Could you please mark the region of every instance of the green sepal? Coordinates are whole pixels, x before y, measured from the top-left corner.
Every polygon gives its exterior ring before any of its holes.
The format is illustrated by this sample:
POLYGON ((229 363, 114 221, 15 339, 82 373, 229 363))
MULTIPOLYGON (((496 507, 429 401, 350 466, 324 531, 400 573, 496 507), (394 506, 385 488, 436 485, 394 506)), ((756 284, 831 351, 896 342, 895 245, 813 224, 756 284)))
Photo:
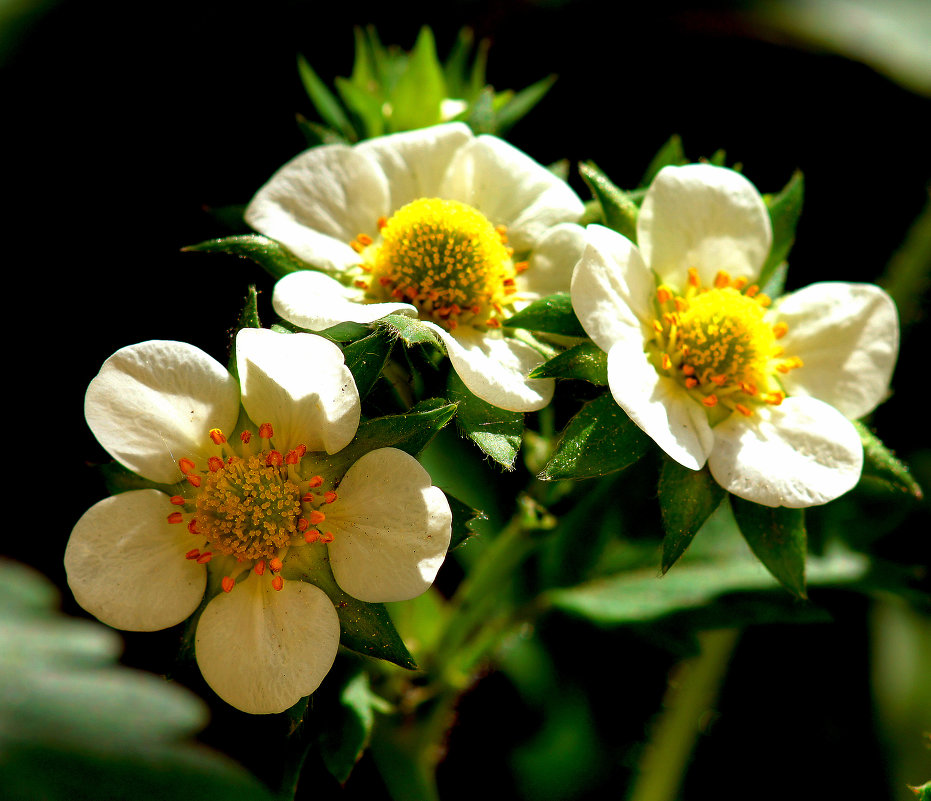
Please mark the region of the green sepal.
POLYGON ((366 138, 381 136, 385 133, 384 102, 379 96, 373 94, 355 82, 337 76, 334 80, 336 88, 347 107, 361 119, 365 129, 366 138))
POLYGON ((386 609, 383 604, 363 602, 344 592, 337 583, 331 570, 327 548, 323 543, 315 543, 289 549, 281 575, 287 580, 302 580, 312 584, 323 590, 334 604, 339 619, 341 632, 340 643, 345 647, 362 654, 394 663, 404 668, 414 670, 417 666, 396 629, 386 609))
POLYGON ((326 86, 303 56, 298 55, 298 70, 301 81, 312 103, 324 121, 338 131, 350 141, 358 140, 358 135, 338 100, 326 86))
POLYGON ((530 112, 545 96, 558 78, 554 75, 550 75, 511 95, 507 101, 495 114, 494 131, 498 136, 502 136, 510 130, 516 123, 530 112))
POLYGON ((494 92, 490 87, 486 87, 477 96, 468 109, 468 114, 465 120, 475 135, 488 134, 493 134, 495 130, 494 92))
POLYGON ((785 261, 794 242, 796 228, 802 210, 804 191, 804 180, 801 171, 796 170, 784 188, 777 195, 764 197, 771 220, 773 233, 773 243, 768 257, 762 268, 758 283, 762 286, 768 282, 773 271, 785 261))
POLYGON ((727 492, 713 478, 706 467, 699 470, 692 470, 681 465, 673 459, 666 458, 661 471, 658 489, 658 496, 665 533, 663 544, 661 568, 663 575, 682 556, 697 532, 722 501, 727 492))
POLYGON ((618 187, 592 162, 584 162, 579 165, 579 172, 595 198, 597 199, 602 209, 605 225, 636 243, 637 239, 636 224, 639 210, 629 194, 618 187))
POLYGON ((470 439, 488 456, 508 470, 514 469, 514 464, 520 445, 524 428, 524 420, 523 413, 501 409, 475 396, 465 385, 454 370, 450 370, 447 382, 447 391, 450 401, 458 404, 457 419, 459 430, 470 439))
POLYGON ((568 423, 555 447, 554 453, 538 478, 545 480, 590 478, 604 475, 624 469, 639 460, 649 449, 651 440, 627 415, 617 404, 610 392, 606 392, 586 404, 568 423))
POLYGON ((416 457, 430 441, 456 414, 456 405, 437 400, 433 403, 423 403, 407 414, 385 416, 362 421, 354 438, 345 448, 335 454, 309 453, 303 458, 307 469, 337 478, 345 474, 351 465, 368 452, 385 447, 394 447, 416 457))
POLYGON ((735 519, 742 535, 755 555, 778 581, 788 590, 799 598, 806 598, 805 564, 807 549, 807 536, 804 509, 763 506, 731 495, 731 503, 735 519))
POLYGON ((377 380, 392 351, 393 339, 385 329, 379 329, 362 338, 350 343, 343 348, 343 354, 346 365, 352 373, 361 399, 365 398, 377 380))
POLYGON ((397 338, 401 340, 408 346, 422 344, 429 344, 442 348, 442 342, 435 332, 416 318, 401 314, 389 314, 377 321, 374 325, 388 330, 397 338))
POLYGON ((558 293, 536 300, 516 314, 501 322, 503 326, 566 336, 583 338, 587 336, 572 307, 570 295, 566 293, 558 293))
POLYGON ((338 132, 322 124, 307 119, 302 115, 296 114, 296 122, 299 130, 304 137, 305 143, 308 148, 331 144, 351 144, 351 142, 338 132))
POLYGON ((442 68, 437 56, 434 37, 431 28, 422 26, 414 46, 406 60, 406 68, 389 94, 388 101, 392 110, 387 120, 388 130, 394 132, 428 127, 441 122, 441 104, 446 94, 445 80, 442 68))
POLYGON ((569 348, 533 370, 528 377, 532 379, 553 378, 576 379, 584 380, 597 385, 606 386, 608 382, 607 373, 607 354, 592 342, 586 341, 569 348))
POLYGON ((301 260, 276 241, 257 234, 244 234, 209 240, 181 249, 186 252, 221 252, 249 259, 260 265, 273 278, 277 280, 290 273, 303 269, 308 269, 308 264, 301 260))
POLYGON ((449 551, 459 547, 471 537, 475 535, 474 527, 476 522, 489 520, 487 516, 483 511, 475 509, 450 495, 445 494, 452 513, 452 533, 449 551))
POLYGON ((908 786, 911 791, 915 793, 918 801, 931 801, 931 780, 920 786, 908 786))
POLYGON ((663 167, 668 166, 680 166, 688 163, 680 135, 674 134, 664 144, 656 154, 648 166, 638 186, 643 187, 649 186, 663 167))
POLYGON ((923 499, 923 491, 911 474, 908 467, 896 457, 878 437, 862 422, 854 421, 854 425, 860 436, 864 451, 864 461, 861 482, 872 486, 876 486, 893 495, 906 494, 917 500, 923 499))
POLYGON ((103 478, 106 490, 111 495, 116 495, 124 492, 145 489, 155 489, 165 493, 170 496, 176 494, 178 484, 160 484, 140 476, 115 461, 99 465, 99 470, 103 478))
POLYGON ((236 336, 240 330, 248 328, 261 329, 261 324, 258 311, 258 293, 254 285, 249 285, 247 295, 236 326, 231 335, 229 356, 227 364, 227 371, 239 381, 236 347, 236 336))

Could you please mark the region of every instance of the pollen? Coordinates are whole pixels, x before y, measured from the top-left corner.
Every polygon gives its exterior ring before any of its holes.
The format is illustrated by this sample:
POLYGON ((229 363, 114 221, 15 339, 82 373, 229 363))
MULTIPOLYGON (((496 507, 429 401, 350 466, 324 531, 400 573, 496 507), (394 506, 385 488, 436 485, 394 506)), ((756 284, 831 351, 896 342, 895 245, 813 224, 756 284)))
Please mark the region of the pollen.
POLYGON ((503 226, 496 226, 478 210, 463 202, 433 198, 420 198, 398 209, 380 228, 380 240, 363 249, 361 268, 373 274, 366 291, 370 299, 376 301, 395 299, 413 303, 423 317, 451 330, 464 323, 481 328, 499 322, 494 315, 496 309, 513 302, 516 276, 529 266, 526 262, 513 262, 513 250, 507 246, 507 233, 503 226))

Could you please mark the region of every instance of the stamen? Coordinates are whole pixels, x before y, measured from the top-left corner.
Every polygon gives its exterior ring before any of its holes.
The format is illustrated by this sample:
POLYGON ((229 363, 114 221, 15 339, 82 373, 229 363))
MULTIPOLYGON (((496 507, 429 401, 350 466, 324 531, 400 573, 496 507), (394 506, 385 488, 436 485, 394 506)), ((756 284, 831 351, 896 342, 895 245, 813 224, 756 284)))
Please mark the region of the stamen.
POLYGON ((211 560, 213 556, 212 552, 207 551, 200 553, 196 560, 197 564, 206 564, 211 560))
POLYGON ((167 522, 170 524, 179 524, 183 522, 183 516, 181 512, 173 512, 167 516, 167 522))
POLYGON ((266 560, 259 560, 254 566, 253 570, 256 575, 260 576, 264 574, 266 567, 266 560))
POLYGON ((324 501, 326 504, 330 504, 334 502, 337 498, 336 492, 332 491, 327 491, 324 495, 324 501))
POLYGON ((221 583, 222 590, 227 593, 231 592, 231 591, 235 585, 235 582, 233 578, 229 576, 223 576, 221 583))
POLYGON ((217 472, 224 467, 224 461, 218 457, 212 455, 208 460, 208 467, 211 472, 217 472))
POLYGON ((717 395, 711 394, 705 397, 702 401, 703 405, 709 408, 712 408, 716 406, 718 402, 717 395))
POLYGON ((314 488, 321 486, 323 483, 323 478, 319 475, 315 475, 309 479, 308 483, 309 487, 314 488))
POLYGON ((185 554, 185 558, 189 560, 193 560, 198 558, 200 554, 200 550, 196 548, 192 549, 185 554))
POLYGON ((175 495, 170 498, 170 502, 174 505, 183 506, 186 502, 185 498, 179 495, 175 495))
POLYGON ((274 435, 273 428, 271 424, 266 422, 261 424, 259 428, 259 436, 263 439, 270 440, 274 435))
POLYGON ((178 463, 179 468, 184 475, 189 475, 195 470, 195 466, 194 462, 190 459, 185 457, 180 459, 178 463))
POLYGON ((250 442, 252 435, 252 431, 244 430, 240 435, 241 442, 244 444, 248 444, 250 442))
POLYGON ((308 520, 311 525, 317 525, 322 522, 326 519, 326 515, 322 512, 318 510, 312 510, 308 515, 308 520))
POLYGON ((277 557, 273 557, 268 563, 269 569, 273 572, 277 573, 282 569, 283 565, 282 561, 277 557))
POLYGON ((788 332, 789 327, 787 323, 783 322, 778 322, 773 325, 773 330, 774 336, 778 339, 783 338, 788 332))
POLYGON ((283 579, 280 575, 276 575, 272 580, 272 586, 274 590, 279 591, 283 588, 283 579))
POLYGON ((215 444, 220 445, 224 444, 227 442, 226 438, 220 429, 214 428, 209 431, 209 435, 212 440, 215 444))

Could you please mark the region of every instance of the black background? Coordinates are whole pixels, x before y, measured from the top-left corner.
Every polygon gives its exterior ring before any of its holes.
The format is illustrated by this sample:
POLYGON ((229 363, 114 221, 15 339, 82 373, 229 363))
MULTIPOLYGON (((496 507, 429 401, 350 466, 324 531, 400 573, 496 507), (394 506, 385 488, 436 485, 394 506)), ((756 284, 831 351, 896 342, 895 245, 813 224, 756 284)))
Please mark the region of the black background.
MULTIPOLYGON (((673 133, 680 133, 693 160, 723 147, 762 191, 777 191, 799 167, 806 177, 806 204, 792 260, 791 288, 822 279, 875 280, 927 199, 931 160, 928 99, 911 93, 863 65, 766 37, 729 6, 654 5, 650 11, 623 3, 450 2, 446 3, 188 2, 149 4, 65 1, 45 4, 23 22, 0 67, 5 113, 4 301, 7 322, 7 531, 0 551, 34 565, 65 589, 61 557, 71 526, 104 489, 87 463, 106 458, 83 424, 83 392, 104 359, 121 346, 151 338, 189 340, 221 359, 248 284, 257 283, 267 313, 270 283, 253 264, 230 257, 180 252, 182 247, 225 233, 204 207, 244 203, 278 166, 304 147, 294 114, 314 114, 297 77, 295 58, 300 51, 327 81, 352 69, 352 25, 375 23, 384 42, 410 47, 422 22, 433 26, 442 56, 463 24, 492 39, 488 80, 499 89, 522 87, 552 72, 560 78, 543 104, 513 130, 508 139, 541 161, 593 159, 619 186, 635 186, 654 151, 673 133)), ((771 798, 829 798, 853 780, 858 798, 889 799, 887 771, 870 710, 866 602, 832 595, 834 624, 753 629, 740 644, 712 734, 702 740, 685 792, 691 798, 771 798)), ((657 708, 669 657, 622 633, 606 641, 622 655, 585 661, 590 632, 554 621, 549 633, 568 674, 607 688, 598 725, 618 763, 586 798, 618 797, 633 767, 627 746, 641 738, 643 721, 657 708)), ((444 800, 468 797, 509 783, 502 754, 535 726, 506 680, 493 674, 465 698, 440 777, 444 800)), ((929 323, 924 319, 906 331, 893 397, 873 419, 885 441, 906 457, 929 445, 921 393, 929 323)), ((906 562, 927 558, 915 550, 915 526, 928 527, 926 510, 905 530, 892 532, 880 547, 906 562)), ((378 789, 376 773, 366 759, 341 796, 352 799, 378 789)), ((255 745, 232 742, 214 728, 205 735, 257 771, 255 745)), ((149 646, 128 637, 127 661, 145 663, 149 646)), ((340 796, 334 788, 318 787, 306 797, 340 796)), ((64 608, 79 614, 64 589, 64 608)))

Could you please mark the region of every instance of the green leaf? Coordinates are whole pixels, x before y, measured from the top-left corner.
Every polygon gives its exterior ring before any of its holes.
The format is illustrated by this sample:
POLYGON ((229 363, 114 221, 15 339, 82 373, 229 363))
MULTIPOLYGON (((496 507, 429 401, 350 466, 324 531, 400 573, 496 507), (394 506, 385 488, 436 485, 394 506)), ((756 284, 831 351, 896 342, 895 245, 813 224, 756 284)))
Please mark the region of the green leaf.
POLYGON ((761 286, 768 281, 773 271, 785 261, 794 242, 796 227, 802 210, 804 191, 804 182, 802 173, 797 170, 779 194, 765 198, 773 229, 773 242, 770 253, 761 271, 759 282, 761 286))
POLYGON ((442 348, 442 342, 435 332, 430 328, 424 325, 419 319, 400 314, 390 314, 377 321, 374 325, 387 329, 397 338, 402 340, 407 346, 422 344, 429 344, 442 348))
POLYGON ((457 421, 460 430, 486 454, 499 464, 509 470, 514 469, 514 464, 524 430, 524 422, 523 413, 500 409, 479 398, 469 391, 454 370, 450 370, 447 386, 449 399, 458 404, 457 421))
POLYGON ((604 173, 591 161, 579 164, 579 171, 593 195, 601 206, 606 225, 634 242, 638 241, 636 226, 639 210, 629 194, 623 191, 610 181, 604 173))
POLYGON ((741 533, 756 556, 766 567, 790 592, 801 598, 806 598, 805 562, 807 549, 807 538, 804 510, 781 507, 767 507, 732 496, 731 502, 735 518, 741 533))
POLYGON ((281 574, 285 579, 306 581, 322 589, 334 604, 340 622, 341 634, 340 641, 343 646, 362 654, 391 662, 407 669, 416 669, 416 664, 396 630, 384 604, 363 602, 344 592, 333 576, 326 547, 322 542, 289 549, 281 574))
POLYGON ((345 363, 352 373, 361 398, 365 398, 378 378, 391 353, 393 341, 389 333, 384 329, 379 329, 363 338, 355 341, 344 347, 343 352, 345 363))
POLYGON ((586 341, 572 347, 534 369, 529 375, 530 378, 564 378, 585 380, 597 385, 606 386, 608 382, 607 377, 607 354, 592 342, 586 341))
POLYGON ((894 495, 907 495, 919 501, 923 498, 923 491, 911 474, 908 467, 897 458, 873 432, 861 422, 854 420, 854 425, 860 436, 864 449, 864 463, 861 481, 880 487, 887 492, 894 495))
POLYGON ((337 130, 349 140, 354 141, 358 139, 358 135, 348 117, 337 99, 326 86, 303 56, 298 55, 298 71, 303 85, 314 106, 325 122, 337 130))
POLYGON ((276 241, 260 235, 251 234, 249 235, 238 235, 206 241, 181 249, 185 252, 222 252, 250 259, 260 265, 276 280, 292 272, 308 268, 307 264, 301 260, 276 241))
POLYGON ((554 74, 538 81, 513 95, 497 113, 495 119, 495 133, 501 137, 510 130, 516 123, 530 112, 543 98, 555 82, 557 78, 554 74))
POLYGON ((606 392, 585 405, 569 422, 556 445, 553 455, 539 478, 545 480, 589 478, 608 474, 626 468, 635 462, 649 450, 651 440, 627 415, 616 403, 610 392, 606 392))
POLYGON ((0 558, 0 722, 0 766, 4 798, 61 801, 91 797, 97 801, 125 800, 129 787, 133 798, 148 801, 164 799, 269 801, 270 796, 251 775, 223 755, 196 744, 191 737, 208 721, 208 710, 197 696, 163 678, 118 664, 122 641, 113 630, 93 622, 65 616, 56 610, 57 592, 44 577, 21 565, 0 558))
POLYGON ((645 187, 649 186, 663 167, 668 166, 679 166, 689 163, 683 148, 682 139, 675 133, 660 149, 651 161, 638 186, 645 187))
POLYGON ((717 484, 706 467, 696 471, 684 467, 674 460, 666 458, 660 476, 658 495, 665 532, 663 543, 662 570, 664 574, 683 554, 698 531, 722 501, 727 492, 717 484))
POLYGON ((557 293, 535 301, 513 316, 501 322, 503 326, 573 337, 585 338, 587 336, 572 307, 570 295, 566 293, 557 293))
POLYGON ((442 68, 437 56, 433 34, 429 27, 423 26, 407 59, 407 68, 389 95, 388 101, 392 110, 388 122, 389 131, 402 131, 428 127, 441 122, 441 104, 446 94, 445 81, 442 68))

